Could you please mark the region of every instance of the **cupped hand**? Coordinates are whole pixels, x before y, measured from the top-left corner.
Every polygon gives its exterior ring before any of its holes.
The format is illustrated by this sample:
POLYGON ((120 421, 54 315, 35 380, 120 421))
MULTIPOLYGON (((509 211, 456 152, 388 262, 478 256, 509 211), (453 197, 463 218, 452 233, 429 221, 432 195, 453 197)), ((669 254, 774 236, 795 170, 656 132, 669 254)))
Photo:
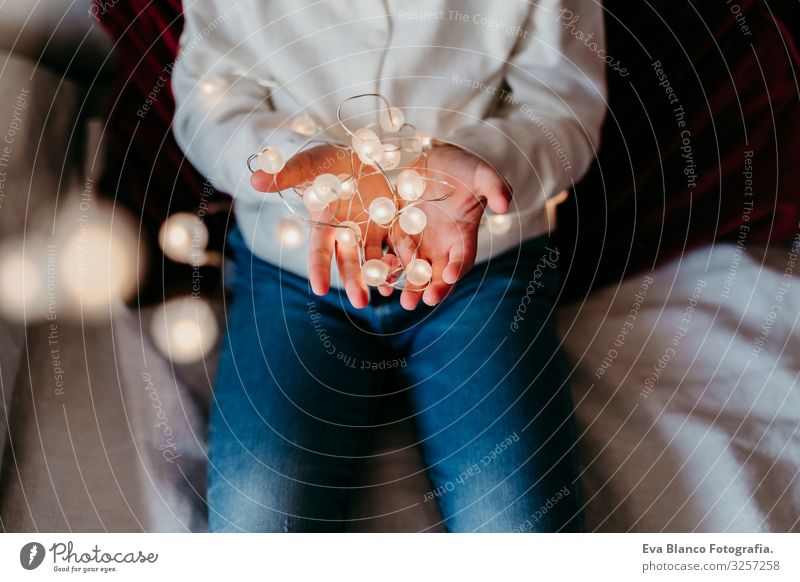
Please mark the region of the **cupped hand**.
MULTIPOLYGON (((496 214, 506 213, 509 207, 510 193, 505 182, 489 164, 461 149, 448 145, 435 145, 416 169, 427 178, 426 192, 421 200, 411 203, 424 211, 427 217, 427 227, 422 235, 406 235, 395 221, 391 234, 387 228, 369 220, 368 210, 370 202, 380 196, 393 197, 383 176, 370 167, 362 168, 360 161, 344 149, 333 145, 321 145, 293 156, 282 171, 273 175, 256 170, 251 179, 253 187, 262 192, 272 192, 309 184, 320 174, 359 174, 358 195, 311 213, 313 220, 324 223, 359 222, 364 250, 364 260, 379 259, 387 263, 392 271, 402 264, 409 265, 413 257, 426 259, 432 266, 432 281, 423 289, 407 284, 399 297, 403 307, 410 310, 416 308, 420 300, 431 306, 438 304, 450 293, 454 284, 472 268, 476 257, 478 230, 486 204, 496 214), (391 243, 393 254, 383 255, 383 243, 391 243), (436 200, 451 192, 444 200, 436 200)), ((321 296, 329 291, 331 262, 334 256, 349 300, 357 309, 366 306, 369 299, 368 289, 361 276, 361 264, 357 246, 338 245, 336 235, 339 228, 316 224, 312 226, 308 251, 309 277, 313 292, 321 296)), ((383 295, 392 294, 392 287, 385 285, 378 288, 383 295)))
POLYGON ((421 299, 430 306, 440 303, 451 291, 455 283, 471 270, 476 259, 478 231, 486 204, 494 213, 503 214, 509 210, 510 192, 504 180, 489 164, 462 149, 449 145, 436 145, 430 151, 424 166, 420 165, 416 169, 427 178, 427 187, 422 199, 413 203, 426 213, 427 226, 422 235, 410 236, 395 227, 392 232, 396 255, 406 264, 412 259, 415 247, 418 257, 428 261, 432 268, 432 280, 423 290, 407 284, 399 297, 404 309, 414 310, 421 299), (452 195, 443 200, 436 200, 451 191, 452 195))
MULTIPOLYGON (((393 198, 384 178, 371 167, 362 167, 360 160, 343 148, 332 145, 320 145, 297 154, 288 160, 283 170, 276 174, 268 174, 260 170, 251 175, 251 183, 255 189, 264 192, 275 192, 310 184, 318 176, 325 173, 340 175, 361 174, 358 185, 359 194, 348 200, 340 200, 319 210, 309 209, 312 221, 335 224, 347 221, 358 222, 364 248, 365 260, 380 259, 394 268, 397 260, 390 256, 383 257, 383 247, 387 234, 386 228, 368 220, 368 210, 370 202, 381 195, 393 198)), ((337 234, 342 229, 313 223, 308 246, 308 260, 309 278, 313 292, 318 295, 325 295, 330 289, 330 273, 332 260, 335 255, 339 274, 349 300, 355 308, 364 308, 369 300, 368 288, 362 279, 359 253, 357 245, 342 245, 337 242, 337 234)))

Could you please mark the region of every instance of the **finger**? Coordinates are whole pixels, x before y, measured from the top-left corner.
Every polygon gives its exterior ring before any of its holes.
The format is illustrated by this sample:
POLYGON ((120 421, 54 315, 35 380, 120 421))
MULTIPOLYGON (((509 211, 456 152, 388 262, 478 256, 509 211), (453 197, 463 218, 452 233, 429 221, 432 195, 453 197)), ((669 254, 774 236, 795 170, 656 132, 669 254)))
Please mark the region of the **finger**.
POLYGON ((432 259, 431 263, 432 269, 432 279, 430 284, 426 288, 423 293, 422 299, 424 303, 430 306, 434 306, 440 303, 453 290, 453 285, 443 282, 442 277, 443 272, 447 264, 447 257, 442 256, 437 258, 432 259))
POLYGON ((307 174, 308 178, 300 178, 298 170, 293 170, 285 175, 286 169, 277 174, 269 174, 259 169, 253 173, 250 180, 253 188, 261 192, 272 193, 298 186, 310 179, 311 174, 307 174))
POLYGON ((253 188, 258 191, 263 192, 273 192, 277 189, 273 188, 274 176, 266 173, 261 170, 256 170, 251 176, 250 180, 253 188))
MULTIPOLYGON (((395 251, 402 260, 404 265, 409 265, 414 259, 417 248, 417 244, 412 237, 405 235, 401 235, 395 242, 395 251)), ((422 289, 413 286, 406 281, 400 297, 400 303, 403 308, 409 310, 414 310, 417 306, 422 297, 422 289)))
POLYGON ((504 214, 509 211, 511 197, 510 192, 504 185, 503 188, 496 190, 492 190, 486 193, 487 205, 495 214, 504 214))
POLYGON ((419 244, 416 238, 410 235, 404 233, 398 229, 395 229, 393 239, 393 249, 395 254, 402 263, 406 265, 412 261, 414 257, 414 253, 417 249, 419 244))
POLYGON ((390 271, 390 275, 387 280, 388 285, 381 285, 377 288, 382 296, 387 297, 392 295, 394 291, 394 287, 391 285, 398 280, 400 272, 395 272, 402 266, 399 259, 394 254, 386 254, 380 259, 389 266, 390 271))
POLYGON ((334 229, 327 226, 313 225, 311 231, 308 253, 308 258, 309 278, 313 292, 318 295, 324 295, 330 290, 330 273, 334 242, 335 238, 334 229))
POLYGON ((403 290, 400 297, 400 303, 403 308, 410 311, 416 309, 423 296, 423 291, 408 285, 403 290))
POLYGON ((448 284, 453 285, 470 271, 474 264, 476 253, 476 247, 463 241, 453 245, 450 250, 447 264, 442 273, 442 281, 448 284))
POLYGON ((383 251, 383 245, 386 235, 386 229, 372 222, 368 226, 364 244, 365 260, 378 259, 382 259, 384 254, 383 251))
POLYGON ((361 277, 361 271, 358 250, 356 246, 344 246, 336 244, 336 255, 337 265, 340 277, 344 285, 347 296, 353 306, 358 309, 365 308, 369 301, 369 292, 361 277))
POLYGON ((264 192, 274 192, 298 186, 323 173, 345 173, 350 171, 349 156, 342 154, 345 150, 331 146, 320 146, 299 152, 291 157, 281 171, 276 174, 269 174, 261 170, 254 172, 251 177, 251 184, 257 190, 264 192))
POLYGON ((507 212, 509 208, 512 195, 510 187, 491 167, 481 165, 476 173, 475 182, 475 188, 478 195, 486 198, 487 204, 490 209, 497 214, 503 214, 507 212))

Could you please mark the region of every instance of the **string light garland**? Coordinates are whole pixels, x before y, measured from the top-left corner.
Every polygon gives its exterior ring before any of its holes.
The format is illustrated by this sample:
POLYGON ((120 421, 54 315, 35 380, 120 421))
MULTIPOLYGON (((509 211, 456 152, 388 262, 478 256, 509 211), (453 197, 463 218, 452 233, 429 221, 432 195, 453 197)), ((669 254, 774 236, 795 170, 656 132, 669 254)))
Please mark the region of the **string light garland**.
MULTIPOLYGON (((348 143, 335 143, 352 161, 349 173, 322 173, 309 183, 292 189, 307 210, 315 214, 330 206, 332 216, 345 215, 328 223, 306 218, 278 191, 289 212, 278 220, 274 234, 283 249, 291 251, 303 246, 309 224, 335 227, 338 247, 357 248, 363 279, 369 286, 408 285, 421 289, 430 284, 433 270, 429 261, 417 255, 429 221, 423 203, 441 202, 452 195, 455 189, 449 182, 426 177, 427 157, 433 138, 421 134, 407 120, 404 112, 376 93, 352 96, 340 105, 336 117, 348 136, 348 143), (415 240, 415 248, 407 262, 395 268, 380 259, 365 260, 364 238, 371 221, 387 229, 391 245, 397 229, 415 240), (378 98, 382 104, 373 123, 351 131, 342 119, 342 106, 362 98, 378 98), (356 202, 364 207, 361 178, 376 174, 386 183, 387 195, 372 199, 366 210, 366 220, 347 219, 356 202), (432 195, 432 184, 446 191, 441 196, 432 195)), ((0 316, 8 320, 37 321, 52 313, 58 296, 58 312, 71 317, 104 316, 132 295, 136 288, 145 257, 137 254, 137 262, 130 261, 130 249, 138 247, 135 229, 119 210, 100 209, 90 228, 80 228, 74 215, 62 216, 52 244, 46 248, 21 239, 5 240, 0 245, 0 316)), ((209 304, 192 296, 165 302, 150 324, 156 347, 176 364, 200 360, 218 340, 219 327, 209 304)), ((208 249, 209 235, 207 227, 197 214, 179 212, 166 218, 159 233, 159 244, 165 255, 176 262, 193 265, 219 266, 222 256, 208 249)), ((252 77, 244 70, 202 76, 197 90, 210 106, 224 98, 233 76, 251 79, 271 94, 277 84, 252 77)), ((268 147, 247 159, 247 166, 275 175, 285 167, 287 160, 280 148, 268 147)), ((322 129, 313 116, 303 111, 287 121, 292 131, 308 138, 307 146, 330 142, 311 141, 322 129)), ((492 235, 501 236, 511 232, 520 215, 484 215, 481 225, 492 235)), ((547 202, 550 212, 568 195, 565 191, 547 202)))
MULTIPOLYGON (((333 145, 350 155, 351 165, 349 174, 322 173, 309 183, 290 188, 309 213, 315 215, 330 207, 331 223, 306 217, 287 200, 287 193, 278 189, 277 194, 287 208, 288 216, 279 220, 275 236, 285 250, 295 250, 302 246, 304 228, 310 225, 337 228, 336 241, 342 247, 356 246, 364 280, 371 286, 389 285, 398 288, 406 283, 423 288, 431 282, 425 260, 415 265, 429 219, 420 204, 443 201, 454 194, 456 188, 447 181, 429 177, 426 173, 428 153, 433 146, 434 138, 419 132, 415 126, 409 123, 403 110, 394 106, 380 93, 364 93, 345 99, 337 108, 337 122, 349 138, 349 143, 325 141, 312 139, 321 132, 321 125, 305 110, 288 120, 288 127, 296 133, 309 138, 303 148, 324 144, 333 145), (415 239, 415 248, 405 264, 399 256, 400 266, 385 273, 374 265, 368 270, 363 238, 371 222, 383 227, 388 231, 389 244, 393 247, 396 229, 415 239), (342 110, 349 103, 368 98, 376 99, 381 103, 374 121, 352 130, 343 119, 342 110), (376 173, 384 179, 389 195, 373 199, 366 209, 368 218, 364 220, 351 220, 354 199, 361 203, 360 208, 364 208, 364 196, 360 186, 361 179, 376 173), (446 192, 438 197, 431 197, 428 192, 431 182, 443 186, 446 192), (336 218, 345 210, 347 215, 342 219, 336 218)), ((247 166, 251 173, 260 170, 272 175, 279 173, 289 161, 279 147, 271 145, 247 158, 247 166)), ((481 228, 493 236, 507 236, 524 215, 539 211, 538 206, 522 211, 501 215, 486 214, 481 219, 481 228)), ((254 77, 248 71, 237 69, 230 72, 233 76, 248 79, 265 89, 268 97, 280 86, 275 82, 254 77)), ((216 97, 222 92, 217 75, 211 74, 201 77, 200 88, 208 94, 216 97)), ((547 206, 550 218, 554 218, 552 210, 567 196, 564 191, 547 206)))
MULTIPOLYGON (((409 285, 421 289, 430 284, 432 276, 430 264, 418 255, 428 222, 427 216, 420 204, 442 202, 454 194, 455 188, 447 181, 427 176, 425 170, 430 141, 423 137, 414 126, 408 123, 402 110, 391 105, 386 98, 376 92, 352 96, 342 102, 337 111, 337 121, 349 138, 349 143, 323 142, 309 139, 306 148, 325 143, 342 149, 342 159, 350 159, 350 174, 321 173, 308 182, 291 189, 310 213, 316 215, 329 208, 330 222, 304 217, 288 200, 284 191, 278 189, 277 194, 287 207, 289 215, 279 222, 277 236, 285 248, 298 248, 298 220, 310 225, 337 228, 336 239, 339 247, 357 247, 363 281, 370 286, 388 285, 394 287, 409 285), (400 265, 392 269, 381 259, 367 260, 365 256, 365 234, 371 223, 386 228, 392 248, 399 231, 414 240, 414 247, 406 264, 398 257, 400 265), (382 105, 375 121, 363 127, 352 129, 344 121, 342 111, 347 104, 367 98, 378 99, 382 105), (375 197, 365 206, 367 192, 362 191, 362 178, 378 176, 386 186, 386 195, 375 197), (432 182, 445 191, 442 195, 428 196, 432 182), (366 206, 366 219, 355 219, 366 206)), ((279 147, 269 146, 246 160, 251 173, 259 170, 272 175, 281 171, 288 161, 279 147)), ((308 136, 319 126, 306 112, 289 123, 296 133, 308 136)))

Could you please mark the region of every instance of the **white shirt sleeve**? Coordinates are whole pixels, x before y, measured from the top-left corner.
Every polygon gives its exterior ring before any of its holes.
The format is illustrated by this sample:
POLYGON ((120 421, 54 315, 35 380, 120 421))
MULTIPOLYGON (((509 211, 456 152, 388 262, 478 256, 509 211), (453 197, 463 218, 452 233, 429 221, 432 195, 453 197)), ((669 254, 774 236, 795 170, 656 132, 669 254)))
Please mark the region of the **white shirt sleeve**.
POLYGON ((494 166, 510 185, 514 194, 511 210, 522 212, 541 208, 548 198, 569 187, 585 173, 595 156, 606 108, 605 49, 602 7, 596 0, 544 0, 533 7, 526 28, 529 34, 522 38, 507 66, 506 81, 511 88, 508 94, 499 92, 501 104, 496 114, 484 120, 458 128, 443 140, 475 154, 494 166))
POLYGON ((228 21, 235 19, 235 4, 228 10, 213 0, 193 0, 184 4, 185 27, 181 37, 180 50, 172 75, 172 86, 176 102, 173 130, 177 142, 190 162, 220 190, 230 194, 239 200, 254 202, 279 202, 277 195, 258 192, 250 185, 250 172, 246 164, 248 158, 268 145, 279 147, 288 160, 308 142, 308 138, 289 129, 290 114, 273 111, 269 101, 269 90, 261 80, 237 74, 237 65, 245 72, 250 68, 245 58, 238 58, 246 40, 229 36, 237 28, 228 21))

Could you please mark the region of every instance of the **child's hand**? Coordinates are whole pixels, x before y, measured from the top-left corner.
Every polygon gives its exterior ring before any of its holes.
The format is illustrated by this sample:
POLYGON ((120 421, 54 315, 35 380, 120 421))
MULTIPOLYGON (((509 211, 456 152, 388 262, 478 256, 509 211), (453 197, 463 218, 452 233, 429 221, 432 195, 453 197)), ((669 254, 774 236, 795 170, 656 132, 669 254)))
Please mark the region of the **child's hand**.
MULTIPOLYGON (((403 307, 410 310, 416 308, 421 298, 428 305, 435 305, 442 301, 451 290, 453 285, 473 267, 476 255, 478 230, 486 203, 493 212, 503 214, 509 209, 510 193, 505 182, 490 165, 465 151, 453 146, 442 145, 433 147, 427 159, 427 176, 434 179, 443 180, 455 187, 455 193, 443 201, 421 203, 419 207, 426 213, 428 221, 417 256, 430 261, 433 271, 431 284, 422 291, 406 286, 401 295, 400 301, 403 307)), ((396 253, 404 262, 408 262, 416 245, 409 235, 397 236, 400 229, 395 229, 396 253)), ((431 200, 446 194, 448 188, 429 179, 424 199, 431 200)), ((383 293, 388 293, 388 288, 382 288, 383 293)))
MULTIPOLYGON (((426 172, 428 177, 445 181, 455 187, 455 192, 443 201, 420 202, 419 207, 427 214, 428 224, 416 256, 430 261, 433 270, 431 283, 423 292, 407 285, 401 294, 400 303, 407 309, 414 309, 422 298, 427 305, 436 305, 449 293, 453 285, 472 268, 476 256, 478 228, 486 203, 497 214, 508 210, 510 195, 504 181, 488 164, 459 148, 444 145, 434 147, 427 157, 426 172)), ((336 244, 336 227, 313 226, 308 251, 309 277, 313 291, 320 296, 330 289, 330 264, 335 252, 339 274, 351 303, 358 308, 366 306, 369 299, 368 289, 362 279, 357 246, 345 247, 336 244)), ((360 167, 359 159, 342 154, 342 148, 324 145, 300 153, 291 158, 280 173, 272 175, 257 170, 251 178, 253 187, 262 192, 275 192, 308 183, 322 173, 349 174, 360 167)), ((364 238, 365 260, 381 259, 393 269, 400 264, 394 255, 383 255, 383 245, 387 238, 387 229, 371 221, 366 230, 369 202, 380 196, 392 197, 383 177, 366 169, 359 183, 362 201, 354 197, 351 204, 341 202, 311 215, 313 219, 321 222, 352 221, 366 224, 361 227, 364 238)), ((393 231, 394 253, 408 263, 417 245, 412 238, 396 227, 393 231)), ((436 199, 446 194, 449 188, 429 180, 424 200, 436 199)), ((392 292, 391 286, 383 286, 379 289, 385 296, 392 292)))
MULTIPOLYGON (((309 281, 315 294, 324 295, 329 291, 331 262, 335 252, 339 274, 349 299, 356 308, 365 308, 369 299, 368 289, 362 279, 357 246, 344 246, 336 244, 336 234, 343 229, 313 225, 308 250, 309 281)), ((361 162, 341 148, 330 145, 322 145, 301 152, 291 158, 280 173, 272 175, 258 170, 252 175, 251 182, 254 188, 263 192, 275 192, 312 182, 316 176, 326 173, 337 175, 350 174, 361 167, 361 162)), ((382 247, 387 234, 385 228, 371 221, 367 229, 368 208, 371 201, 378 196, 392 197, 382 175, 370 172, 371 168, 364 168, 359 185, 361 200, 356 196, 350 201, 340 201, 319 211, 311 212, 312 219, 322 222, 335 223, 349 220, 360 223, 365 249, 365 259, 382 259, 393 269, 392 256, 383 257, 382 247)))

